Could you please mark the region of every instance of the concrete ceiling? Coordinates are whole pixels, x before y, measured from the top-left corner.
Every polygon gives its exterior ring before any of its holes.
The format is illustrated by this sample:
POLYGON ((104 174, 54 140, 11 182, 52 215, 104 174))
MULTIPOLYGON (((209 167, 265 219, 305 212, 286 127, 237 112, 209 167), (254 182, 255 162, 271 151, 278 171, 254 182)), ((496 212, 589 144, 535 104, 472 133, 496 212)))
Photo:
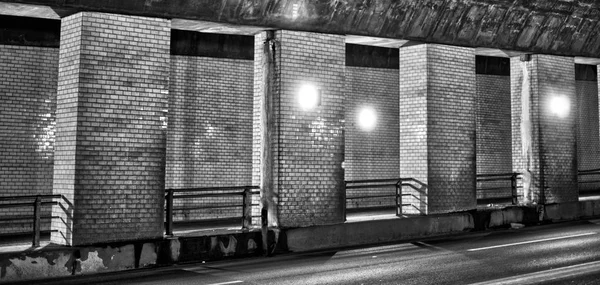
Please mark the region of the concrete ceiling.
POLYGON ((408 42, 408 40, 394 39, 363 36, 351 35, 346 35, 346 43, 364 45, 376 46, 390 48, 398 48, 402 46, 408 42))
POLYGON ((25 5, 17 3, 0 2, 0 15, 8 15, 17 16, 38 18, 53 19, 59 20, 60 16, 51 8, 47 6, 35 5, 25 5))
POLYGON ((265 29, 285 29, 342 34, 346 34, 348 43, 393 47, 397 47, 409 41, 424 42, 476 47, 478 54, 510 56, 523 53, 538 53, 573 56, 580 62, 599 63, 595 58, 600 58, 600 1, 591 0, 380 0, 158 0, 99 1, 86 0, 1 0, 0 13, 35 17, 58 18, 83 10, 110 12, 169 18, 173 19, 173 28, 210 32, 243 34, 250 35, 265 29))
POLYGON ((207 33, 231 34, 244 35, 254 35, 259 32, 266 30, 264 27, 237 25, 221 23, 193 20, 173 18, 171 24, 172 29, 186 30, 207 33))

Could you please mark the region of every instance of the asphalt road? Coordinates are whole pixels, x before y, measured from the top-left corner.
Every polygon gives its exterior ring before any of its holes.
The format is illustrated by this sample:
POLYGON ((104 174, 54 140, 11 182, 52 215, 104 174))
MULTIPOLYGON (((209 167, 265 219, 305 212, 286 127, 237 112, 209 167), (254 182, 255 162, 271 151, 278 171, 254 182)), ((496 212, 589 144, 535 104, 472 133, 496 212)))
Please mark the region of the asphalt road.
POLYGON ((39 284, 247 284, 600 284, 600 220, 595 220, 488 232, 464 235, 457 237, 354 249, 300 254, 287 254, 279 256, 176 266, 167 268, 135 271, 126 273, 100 275, 95 277, 63 279, 39 284))

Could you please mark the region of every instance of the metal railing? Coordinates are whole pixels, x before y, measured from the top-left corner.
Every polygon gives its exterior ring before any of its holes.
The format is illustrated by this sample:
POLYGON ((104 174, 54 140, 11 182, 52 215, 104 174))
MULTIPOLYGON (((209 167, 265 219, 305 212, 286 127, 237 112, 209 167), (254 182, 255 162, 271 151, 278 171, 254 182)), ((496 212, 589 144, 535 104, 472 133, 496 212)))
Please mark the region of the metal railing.
POLYGON ((209 187, 197 188, 175 189, 166 189, 165 193, 166 207, 166 222, 165 227, 167 235, 173 235, 173 212, 181 210, 197 210, 223 208, 242 208, 242 212, 241 219, 242 229, 247 229, 250 227, 253 217, 260 217, 252 215, 252 206, 256 206, 259 204, 252 204, 252 195, 260 193, 258 186, 234 186, 232 187, 209 187), (174 200, 179 199, 184 200, 186 199, 224 197, 234 197, 237 196, 242 196, 242 205, 203 205, 198 202, 198 205, 181 207, 174 208, 174 200), (181 193, 181 195, 176 195, 176 193, 181 193))
POLYGON ((346 200, 365 199, 388 198, 393 198, 395 201, 396 216, 402 215, 402 206, 410 206, 413 204, 402 204, 402 196, 414 196, 413 194, 403 193, 402 190, 403 187, 410 187, 420 191, 420 189, 407 182, 415 182, 423 184, 412 178, 395 178, 391 179, 380 179, 358 180, 345 181, 346 200), (395 194, 383 194, 367 195, 363 194, 348 196, 348 190, 360 190, 375 189, 390 188, 395 187, 395 194))
POLYGON ((490 198, 477 199, 479 204, 497 203, 501 203, 509 201, 514 205, 518 204, 518 181, 521 177, 521 173, 503 173, 501 174, 477 174, 476 179, 477 183, 487 182, 510 181, 510 186, 503 186, 483 187, 477 187, 477 191, 484 191, 482 192, 495 191, 505 190, 510 187, 510 196, 505 196, 490 198))
MULTIPOLYGON (((600 169, 591 169, 587 170, 579 170, 578 173, 578 181, 579 189, 581 189, 582 185, 596 183, 600 183, 600 169), (592 176, 592 179, 588 180, 582 180, 581 178, 586 176, 592 176)), ((600 187, 595 188, 597 189, 578 191, 581 197, 581 194, 586 195, 600 195, 600 187)))
MULTIPOLYGON (((378 179, 345 181, 346 195, 346 200, 386 198, 391 198, 395 199, 396 215, 402 215, 402 206, 410 206, 415 207, 418 211, 422 211, 411 203, 402 203, 402 197, 411 196, 418 200, 423 200, 414 194, 405 193, 401 192, 403 187, 409 187, 413 190, 425 195, 424 189, 428 186, 413 178, 395 178, 393 179, 378 179), (395 187, 395 194, 371 194, 363 192, 357 195, 348 195, 348 190, 362 190, 382 188, 390 188, 395 187)), ((518 180, 522 178, 520 173, 503 173, 499 174, 481 174, 477 175, 476 182, 480 184, 487 182, 499 182, 504 181, 510 183, 507 185, 497 185, 485 187, 481 186, 477 187, 477 191, 482 191, 486 192, 493 191, 510 190, 509 195, 478 199, 478 203, 482 204, 495 203, 504 203, 508 202, 514 205, 518 204, 518 187, 519 189, 518 180)), ((593 173, 600 175, 600 168, 593 173)))
POLYGON ((409 206, 413 208, 422 215, 425 214, 420 207, 425 206, 427 205, 427 201, 426 201, 421 197, 415 195, 415 192, 422 196, 427 197, 427 189, 428 185, 416 179, 412 178, 401 178, 401 187, 408 187, 412 189, 411 194, 403 194, 403 196, 410 196, 414 199, 419 202, 420 208, 411 203, 407 204, 403 204, 403 206, 409 206))
POLYGON ((45 205, 56 205, 59 203, 55 201, 42 201, 45 199, 58 199, 62 198, 62 195, 24 195, 20 196, 8 196, 0 197, 0 209, 13 208, 33 207, 33 213, 32 217, 25 216, 3 217, 0 219, 7 221, 27 220, 32 219, 33 223, 32 236, 32 247, 40 247, 41 218, 48 218, 48 219, 57 218, 55 216, 41 217, 41 208, 45 205), (5 203, 5 202, 15 201, 10 203, 5 203))

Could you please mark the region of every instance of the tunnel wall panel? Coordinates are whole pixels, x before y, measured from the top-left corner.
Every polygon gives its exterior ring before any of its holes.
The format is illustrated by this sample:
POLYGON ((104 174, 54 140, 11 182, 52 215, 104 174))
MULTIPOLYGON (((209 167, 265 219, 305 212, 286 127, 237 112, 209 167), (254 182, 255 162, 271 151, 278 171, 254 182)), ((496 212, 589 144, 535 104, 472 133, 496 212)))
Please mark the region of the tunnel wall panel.
MULTIPOLYGON (((236 186, 244 186, 251 185, 252 158, 252 100, 253 64, 252 60, 184 56, 171 56, 171 63, 166 160, 166 188, 180 189, 189 188, 236 186)), ((240 208, 221 208, 198 210, 187 210, 175 211, 175 220, 206 219, 234 217, 241 216, 242 197, 238 196, 199 198, 174 201, 175 207, 229 205, 238 205, 240 208)))
MULTIPOLYGON (((477 120, 476 124, 477 132, 477 159, 476 166, 478 175, 512 173, 511 126, 510 76, 477 74, 477 120)), ((478 189, 493 188, 497 188, 501 187, 503 189, 483 190, 477 190, 477 198, 510 197, 511 193, 511 181, 491 181, 489 182, 478 182, 478 189)))
MULTIPOLYGON (((56 94, 58 66, 58 48, 9 45, 0 45, 0 196, 45 195, 52 193, 52 181, 54 157, 56 94)), ((0 233, 28 232, 31 228, 31 218, 20 222, 0 221, 0 233)), ((0 209, 0 216, 7 217, 25 216, 30 217, 33 213, 33 207, 27 207, 0 209)), ((41 216, 50 216, 50 207, 44 206, 41 216)), ((49 220, 43 219, 42 229, 46 231, 49 227, 49 220)))

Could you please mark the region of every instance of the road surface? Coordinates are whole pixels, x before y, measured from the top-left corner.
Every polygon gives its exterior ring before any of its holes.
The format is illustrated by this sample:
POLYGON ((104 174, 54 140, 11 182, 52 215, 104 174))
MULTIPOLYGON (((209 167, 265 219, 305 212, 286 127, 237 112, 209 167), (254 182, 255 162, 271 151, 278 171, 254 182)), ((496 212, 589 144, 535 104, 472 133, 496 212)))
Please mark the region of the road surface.
POLYGON ((264 257, 175 266, 171 267, 100 275, 91 277, 76 277, 40 283, 45 284, 202 284, 212 285, 241 284, 600 284, 600 220, 594 220, 467 234, 456 237, 379 246, 300 254, 285 254, 272 257, 264 257))

